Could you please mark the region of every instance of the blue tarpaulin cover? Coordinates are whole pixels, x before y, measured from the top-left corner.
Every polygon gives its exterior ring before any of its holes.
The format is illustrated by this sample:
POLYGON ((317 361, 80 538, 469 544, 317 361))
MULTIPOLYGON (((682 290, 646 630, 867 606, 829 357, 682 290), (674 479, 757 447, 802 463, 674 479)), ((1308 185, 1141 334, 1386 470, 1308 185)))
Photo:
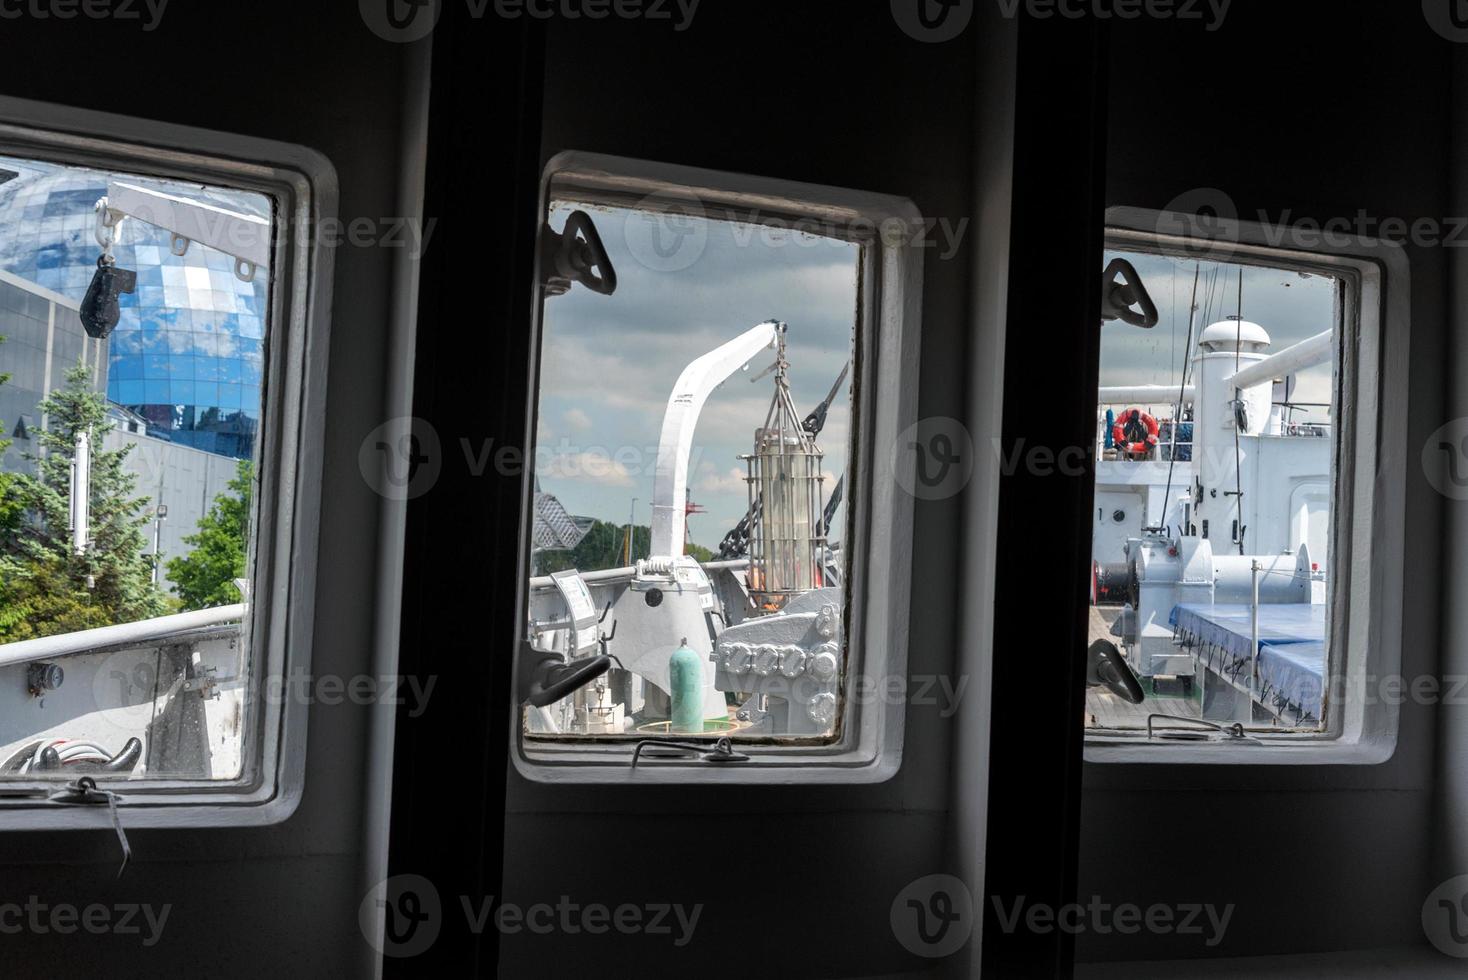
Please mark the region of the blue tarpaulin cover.
MULTIPOLYGON (((1326 607, 1322 604, 1260 604, 1259 609, 1259 669, 1263 695, 1278 705, 1315 718, 1320 718, 1326 656, 1324 639, 1326 607)), ((1253 608, 1246 604, 1182 604, 1173 608, 1168 620, 1176 635, 1199 648, 1196 653, 1210 668, 1240 679, 1248 675, 1252 653, 1253 608)))
POLYGON ((1313 641, 1285 644, 1261 644, 1260 675, 1266 696, 1277 695, 1280 701, 1299 712, 1318 719, 1321 709, 1326 658, 1326 643, 1313 641))

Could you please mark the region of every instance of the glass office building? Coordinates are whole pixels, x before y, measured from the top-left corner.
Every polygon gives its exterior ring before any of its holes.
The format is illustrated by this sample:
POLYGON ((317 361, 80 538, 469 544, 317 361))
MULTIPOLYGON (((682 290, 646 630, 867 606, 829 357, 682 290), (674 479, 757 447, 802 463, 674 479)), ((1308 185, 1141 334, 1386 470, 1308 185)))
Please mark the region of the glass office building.
MULTIPOLYGON (((123 222, 119 244, 112 250, 118 267, 137 271, 137 290, 120 298, 121 319, 108 341, 107 397, 147 420, 150 435, 214 453, 242 458, 250 457, 259 420, 268 271, 261 268, 248 284, 235 276, 233 257, 193 242, 182 256, 172 254, 170 233, 130 217, 123 222)), ((105 195, 109 174, 99 171, 0 157, 0 268, 79 303, 91 282, 101 250, 96 240, 95 202, 105 195)), ((262 195, 126 176, 119 179, 244 214, 269 217, 269 200, 262 195)))

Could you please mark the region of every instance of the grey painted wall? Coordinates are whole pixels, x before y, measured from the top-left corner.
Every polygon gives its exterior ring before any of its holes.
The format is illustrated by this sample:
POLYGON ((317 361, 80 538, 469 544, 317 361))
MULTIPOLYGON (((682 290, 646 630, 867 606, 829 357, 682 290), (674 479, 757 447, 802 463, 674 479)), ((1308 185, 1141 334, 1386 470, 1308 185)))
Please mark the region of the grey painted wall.
MULTIPOLYGON (((1217 32, 1162 21, 1113 25, 1108 205, 1159 208, 1194 188, 1219 188, 1233 199, 1241 216, 1324 220, 1335 216, 1436 217, 1450 214, 1449 121, 1463 114, 1449 71, 1450 47, 1427 27, 1418 4, 1307 5, 1238 2, 1217 32), (1298 57, 1322 33, 1323 15, 1331 25, 1321 58, 1298 57)), ((1212 902, 1237 906, 1221 947, 1205 949, 1196 937, 1082 935, 1077 950, 1078 960, 1157 959, 1353 949, 1422 943, 1419 911, 1429 891, 1451 869, 1431 863, 1436 736, 1440 709, 1407 703, 1401 709, 1399 744, 1392 760, 1376 767, 1271 767, 1085 766, 1079 894, 1109 902, 1212 902)), ((1439 589, 1443 504, 1415 462, 1428 435, 1444 422, 1447 258, 1443 250, 1411 246, 1411 386, 1393 404, 1408 415, 1407 573, 1401 671, 1410 678, 1446 669, 1438 622, 1446 593, 1439 589)))
MULTIPOLYGON (((506 976, 529 976, 550 961, 604 963, 615 972, 658 974, 676 965, 701 972, 742 968, 739 944, 753 942, 762 968, 780 976, 860 976, 924 969, 930 965, 903 951, 889 925, 890 904, 906 883, 947 868, 951 720, 934 708, 908 707, 902 772, 886 785, 860 787, 546 787, 509 774, 504 898, 525 905, 541 901, 705 903, 694 941, 679 951, 645 937, 512 935, 502 939, 501 966, 506 976), (731 827, 749 840, 749 847, 729 846, 731 827)), ((759 18, 744 16, 746 5, 706 4, 689 30, 675 36, 667 25, 609 20, 551 23, 542 159, 570 148, 908 196, 924 215, 956 223, 973 215, 976 31, 951 44, 922 44, 898 31, 884 3, 862 16, 821 17, 797 4, 761 5, 759 18)), ((961 637, 953 613, 959 601, 960 501, 952 499, 917 506, 909 674, 951 676, 961 637)), ((919 415, 964 417, 969 409, 963 391, 973 264, 971 235, 954 256, 927 250, 919 415)), ((965 765, 983 764, 966 752, 965 765)))
MULTIPOLYGON (((134 831, 134 859, 124 880, 116 881, 117 842, 111 832, 0 834, 0 895, 58 903, 170 902, 173 909, 161 942, 144 950, 135 936, 4 936, 5 970, 13 976, 355 976, 364 945, 357 927, 367 708, 344 703, 311 707, 305 796, 296 814, 281 826, 249 830, 134 831)), ((155 31, 142 31, 137 20, 6 20, 7 57, 0 61, 0 94, 303 144, 326 155, 340 178, 340 217, 380 220, 396 214, 404 46, 382 40, 366 29, 355 5, 254 4, 247 11, 213 4, 170 4, 155 31), (87 66, 108 66, 104 85, 87 66)), ((358 445, 381 417, 392 259, 401 250, 344 243, 336 252, 329 411, 319 539, 322 557, 317 583, 313 672, 347 678, 369 673, 378 500, 356 468, 358 445)))

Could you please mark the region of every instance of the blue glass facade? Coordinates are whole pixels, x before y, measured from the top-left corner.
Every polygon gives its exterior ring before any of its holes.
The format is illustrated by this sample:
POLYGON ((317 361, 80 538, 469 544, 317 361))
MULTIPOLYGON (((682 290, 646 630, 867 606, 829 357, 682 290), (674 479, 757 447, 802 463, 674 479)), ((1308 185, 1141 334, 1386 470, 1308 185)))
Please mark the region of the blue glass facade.
MULTIPOLYGON (((260 410, 269 271, 260 269, 249 284, 234 276, 234 258, 194 242, 183 256, 172 255, 168 232, 129 218, 113 251, 118 267, 137 271, 137 290, 120 298, 121 318, 109 341, 107 397, 148 419, 150 434, 210 452, 242 458, 251 456, 260 410)), ((93 276, 100 249, 95 238, 95 202, 106 194, 108 173, 0 157, 0 171, 14 171, 17 176, 0 184, 0 267, 80 302, 93 276)), ((129 181, 250 215, 269 216, 269 201, 263 195, 117 175, 129 181)))

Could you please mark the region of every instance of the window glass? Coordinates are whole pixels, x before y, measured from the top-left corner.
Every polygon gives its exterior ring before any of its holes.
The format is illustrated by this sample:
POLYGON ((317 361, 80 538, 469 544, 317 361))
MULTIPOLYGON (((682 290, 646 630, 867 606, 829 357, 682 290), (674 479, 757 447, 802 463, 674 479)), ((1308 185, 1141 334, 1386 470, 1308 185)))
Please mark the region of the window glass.
POLYGON ((15 174, 0 185, 0 410, 0 433, 8 434, 19 418, 35 420, 28 438, 0 443, 0 779, 238 779, 245 759, 250 643, 243 609, 252 576, 251 510, 262 414, 259 339, 247 341, 227 318, 247 307, 260 316, 269 307, 270 269, 236 263, 270 245, 272 201, 260 193, 28 159, 0 158, 0 170, 15 174), (257 362, 248 388, 239 383, 246 349, 257 362), (93 641, 79 631, 124 626, 93 641), (210 244, 197 240, 200 228, 213 228, 210 244))
MULTIPOLYGON (((1344 281, 1317 271, 1215 262, 1163 255, 1114 252, 1105 257, 1129 261, 1158 309, 1159 323, 1142 330, 1116 319, 1103 325, 1096 433, 1097 471, 1093 512, 1093 600, 1089 640, 1119 645, 1146 696, 1139 704, 1102 684, 1088 690, 1087 725, 1099 729, 1145 729, 1149 714, 1266 730, 1320 731, 1329 712, 1331 532, 1337 498, 1335 460, 1345 421, 1337 414, 1344 281)), ((1205 726, 1162 719, 1162 728, 1206 732, 1205 726)))
POLYGON ((851 401, 862 246, 794 225, 665 213, 565 199, 552 201, 548 224, 557 236, 584 237, 583 222, 591 221, 617 278, 610 296, 579 285, 547 295, 543 308, 535 441, 527 640, 569 665, 603 653, 615 659, 607 674, 558 702, 526 708, 525 733, 544 738, 697 734, 828 739, 839 730, 846 654, 845 487, 853 437, 851 401))

